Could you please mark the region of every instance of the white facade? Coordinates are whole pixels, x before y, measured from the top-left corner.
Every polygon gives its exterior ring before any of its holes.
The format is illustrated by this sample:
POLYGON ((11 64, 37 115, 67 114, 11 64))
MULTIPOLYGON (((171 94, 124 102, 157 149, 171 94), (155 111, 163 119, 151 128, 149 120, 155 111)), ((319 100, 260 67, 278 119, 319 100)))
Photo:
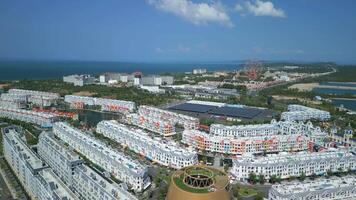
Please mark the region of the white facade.
POLYGON ((288 105, 288 111, 281 114, 281 119, 283 120, 292 121, 290 120, 297 121, 304 121, 312 119, 320 120, 323 121, 331 119, 329 118, 331 117, 329 112, 317 109, 299 105, 291 104, 293 105, 288 105))
POLYGON ((29 90, 17 89, 11 89, 7 92, 11 95, 27 96, 26 97, 27 101, 36 105, 41 106, 51 106, 52 104, 56 104, 58 99, 60 99, 60 95, 57 93, 46 92, 40 91, 29 90))
POLYGON ((243 125, 233 126, 228 126, 220 124, 212 124, 210 127, 210 133, 217 136, 236 138, 246 137, 263 136, 271 136, 280 134, 282 135, 301 134, 306 135, 310 138, 311 142, 320 143, 326 138, 328 134, 319 127, 314 125, 310 121, 306 123, 301 122, 289 121, 281 121, 277 122, 276 120, 272 120, 270 124, 243 125))
POLYGON ((204 74, 208 71, 206 69, 193 69, 193 74, 204 74))
POLYGON ((206 151, 222 153, 242 155, 245 154, 256 154, 273 152, 290 151, 299 151, 308 149, 309 139, 308 137, 300 134, 286 135, 257 136, 249 137, 241 137, 237 138, 217 136, 212 135, 201 131, 195 130, 184 130, 182 134, 182 143, 186 144, 190 146, 199 150, 206 151))
POLYGON ((125 113, 132 112, 135 108, 135 103, 131 101, 117 100, 113 99, 109 99, 90 97, 83 96, 69 95, 65 95, 65 102, 69 103, 73 108, 77 108, 82 109, 85 105, 92 106, 101 106, 101 110, 104 111, 118 112, 125 113))
POLYGON ((287 153, 283 152, 278 154, 273 154, 265 156, 255 157, 245 157, 237 158, 233 163, 233 167, 230 173, 239 180, 244 181, 248 179, 250 173, 254 173, 258 175, 262 174, 268 180, 273 175, 285 179, 291 177, 299 177, 303 173, 307 176, 311 176, 312 174, 323 175, 328 171, 337 172, 340 168, 344 171, 351 170, 356 170, 356 156, 351 153, 344 150, 327 150, 329 151, 315 152, 307 152, 287 153))
POLYGON ((80 86, 80 87, 85 85, 94 84, 95 80, 95 78, 90 76, 91 75, 71 75, 67 76, 63 76, 63 82, 70 83, 71 83, 75 86, 80 86))
POLYGON ((234 138, 240 137, 261 136, 267 136, 274 135, 278 134, 279 130, 276 124, 270 123, 272 124, 265 124, 249 125, 231 126, 227 126, 220 124, 212 124, 210 127, 210 133, 212 134, 221 136, 226 137, 236 137, 234 138))
POLYGON ((2 93, 0 97, 0 107, 4 107, 17 109, 21 109, 26 108, 27 102, 27 95, 20 95, 16 94, 2 93))
POLYGON ((15 120, 19 120, 22 121, 39 125, 42 127, 47 127, 45 128, 52 127, 52 126, 54 122, 58 121, 58 117, 52 114, 48 113, 37 112, 28 110, 20 109, 15 109, 0 107, 0 117, 3 117, 15 120))
POLYGON ((54 137, 53 133, 48 132, 41 133, 37 147, 38 153, 42 159, 46 162, 68 187, 76 194, 82 198, 87 199, 99 199, 116 200, 120 199, 127 200, 135 200, 136 198, 127 191, 122 184, 118 185, 109 178, 103 178, 100 174, 84 164, 83 161, 78 154, 68 147, 64 145, 64 143, 54 137))
POLYGON ((150 137, 147 133, 139 129, 130 128, 124 125, 112 120, 113 121, 102 121, 98 123, 96 131, 116 141, 122 145, 126 146, 137 153, 142 155, 151 160, 165 166, 177 169, 184 167, 193 165, 198 164, 198 160, 196 152, 192 151, 180 146, 176 143, 172 141, 170 142, 164 140, 160 138, 154 138, 150 137))
POLYGON ((143 106, 145 105, 138 107, 138 113, 139 115, 144 116, 148 118, 152 118, 170 122, 173 124, 177 124, 181 125, 186 129, 195 129, 199 128, 199 119, 185 115, 176 113, 161 109, 149 106, 143 106))
POLYGON ((347 176, 343 177, 322 178, 311 181, 298 182, 294 182, 272 185, 271 189, 269 190, 269 194, 267 200, 305 200, 309 199, 328 200, 352 200, 356 199, 356 176, 347 176))
POLYGON ((42 132, 39 137, 39 141, 37 147, 37 151, 39 155, 53 170, 62 180, 66 184, 70 186, 72 185, 72 178, 74 171, 75 167, 83 164, 83 162, 80 158, 78 154, 74 153, 74 151, 69 151, 62 141, 60 141, 54 137, 53 133, 49 132, 42 132))
POLYGON ((48 168, 26 144, 20 136, 22 134, 11 128, 6 130, 3 134, 3 140, 4 156, 9 165, 10 166, 28 195, 33 199, 46 200, 57 200, 59 199, 76 200, 78 199, 69 189, 53 172, 50 168, 48 168))
POLYGON ((84 133, 79 130, 72 127, 66 123, 59 122, 54 124, 53 129, 54 134, 70 146, 93 162, 112 174, 116 178, 128 184, 133 190, 138 191, 142 191, 148 187, 151 183, 147 173, 147 167, 142 165, 136 161, 113 149, 93 138, 84 133))
POLYGON ((81 199, 90 199, 95 200, 99 199, 108 200, 138 200, 135 196, 128 192, 124 184, 118 184, 107 178, 103 177, 95 171, 86 165, 82 165, 75 168, 75 172, 73 176, 73 188, 74 192, 78 194, 81 199))

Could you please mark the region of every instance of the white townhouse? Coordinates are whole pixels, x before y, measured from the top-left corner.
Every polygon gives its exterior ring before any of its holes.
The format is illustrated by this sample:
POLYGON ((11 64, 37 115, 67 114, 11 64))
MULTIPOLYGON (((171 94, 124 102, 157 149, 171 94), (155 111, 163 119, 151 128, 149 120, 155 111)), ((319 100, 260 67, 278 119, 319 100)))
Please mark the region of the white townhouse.
POLYGON ((53 132, 42 132, 39 137, 39 141, 37 145, 37 151, 40 157, 46 163, 50 166, 53 170, 62 180, 66 184, 70 187, 72 184, 72 179, 75 167, 83 164, 83 161, 78 154, 76 154, 73 150, 69 150, 65 145, 64 142, 59 140, 55 138, 53 132))
POLYGON ((54 174, 52 170, 26 145, 25 140, 24 134, 20 132, 20 131, 13 127, 9 127, 4 129, 3 134, 3 140, 4 156, 7 162, 23 187, 31 199, 48 200, 56 200, 60 199, 73 200, 79 200, 79 198, 62 182, 58 176, 54 174))
POLYGON ((317 175, 325 175, 328 171, 335 172, 340 170, 345 171, 352 170, 356 170, 356 156, 348 151, 331 149, 320 152, 305 152, 289 153, 283 152, 278 154, 274 154, 263 156, 240 157, 233 161, 233 167, 230 173, 240 181, 244 181, 248 180, 249 174, 254 173, 258 175, 263 174, 267 180, 273 175, 285 179, 291 177, 299 177, 303 172, 306 176, 317 175))
POLYGON ((39 125, 42 127, 47 128, 52 127, 53 123, 59 120, 58 116, 54 115, 50 113, 45 113, 28 110, 22 109, 14 109, 2 107, 0 107, 0 117, 3 117, 15 120, 18 120, 39 125))
POLYGON ((281 118, 282 120, 291 121, 304 121, 312 119, 323 121, 329 120, 331 117, 330 113, 326 111, 321 110, 300 105, 290 104, 292 105, 288 105, 288 111, 281 114, 281 118))
POLYGON ((307 181, 301 182, 297 181, 289 182, 285 182, 281 184, 276 184, 272 186, 269 192, 267 200, 323 200, 352 200, 356 199, 356 176, 345 176, 343 177, 319 178, 311 181, 307 181))
POLYGON ((189 116, 161 109, 149 106, 141 105, 143 106, 139 106, 138 111, 139 116, 144 116, 150 118, 158 119, 171 122, 173 124, 177 124, 181 125, 186 129, 198 129, 199 127, 199 120, 200 119, 189 116))
POLYGON ((142 155, 149 159, 158 163, 165 166, 173 168, 178 169, 188 166, 198 164, 198 158, 196 152, 180 146, 176 143, 172 141, 168 141, 161 138, 149 136, 147 133, 140 129, 130 128, 113 120, 109 121, 102 121, 98 123, 96 130, 99 133, 103 134, 104 136, 112 139, 124 146, 126 146, 137 153, 142 155))
POLYGON ((134 111, 135 107, 135 103, 131 101, 118 100, 112 99, 97 98, 93 97, 82 96, 70 95, 66 95, 65 98, 65 102, 69 103, 72 108, 82 109, 85 105, 92 106, 100 106, 102 111, 116 112, 125 113, 129 113, 134 111))
POLYGON ((15 109, 21 109, 26 108, 27 104, 27 96, 25 95, 21 95, 5 93, 2 93, 0 97, 0 107, 12 108, 15 109))
POLYGON ((78 154, 74 152, 74 150, 64 144, 64 142, 54 137, 53 132, 42 132, 39 137, 39 142, 37 146, 37 150, 40 156, 53 170, 56 175, 78 196, 82 199, 95 199, 118 200, 133 200, 137 199, 135 196, 128 192, 125 184, 117 184, 112 179, 103 176, 101 172, 95 171, 85 164, 78 154))
POLYGON ((272 123, 270 124, 264 124, 248 125, 228 126, 221 124, 212 124, 210 127, 210 133, 214 135, 226 137, 231 137, 235 138, 242 137, 261 136, 265 136, 276 135, 279 133, 279 129, 276 123, 272 123))
POLYGON ((50 106, 53 104, 57 104, 57 102, 60 98, 60 95, 57 93, 47 92, 30 90, 16 89, 11 89, 7 92, 11 95, 24 95, 27 97, 27 101, 36 105, 41 106, 50 106))
POLYGON ((218 136, 213 135, 197 130, 184 130, 182 134, 182 143, 192 147, 198 150, 214 152, 221 153, 242 155, 247 153, 248 154, 255 154, 286 151, 300 151, 308 149, 309 139, 307 136, 299 134, 287 135, 254 136, 250 137, 241 137, 237 138, 218 136))
POLYGON ((60 122, 54 123, 53 130, 54 134, 92 162, 98 165, 104 169, 109 172, 116 178, 128 184, 133 190, 138 191, 142 191, 148 187, 151 183, 150 179, 147 172, 148 171, 147 167, 117 151, 109 147, 105 144, 73 127, 66 123, 60 122))

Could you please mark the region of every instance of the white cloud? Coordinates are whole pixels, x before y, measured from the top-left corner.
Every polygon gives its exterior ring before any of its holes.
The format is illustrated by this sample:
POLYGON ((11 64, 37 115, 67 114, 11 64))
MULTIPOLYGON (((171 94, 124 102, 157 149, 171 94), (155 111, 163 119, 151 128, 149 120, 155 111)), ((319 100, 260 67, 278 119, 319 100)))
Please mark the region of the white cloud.
POLYGON ((158 9, 167 12, 171 13, 182 18, 191 22, 196 25, 206 24, 213 23, 218 23, 225 26, 232 27, 234 26, 231 21, 229 16, 223 7, 220 3, 195 3, 190 0, 146 0, 149 4, 154 6, 158 9))
POLYGON ((285 12, 281 9, 280 8, 276 8, 272 2, 270 1, 256 0, 254 1, 246 1, 243 5, 239 4, 236 4, 235 9, 235 11, 242 13, 244 16, 246 12, 247 13, 250 13, 256 16, 262 16, 281 17, 286 17, 286 16, 285 12))

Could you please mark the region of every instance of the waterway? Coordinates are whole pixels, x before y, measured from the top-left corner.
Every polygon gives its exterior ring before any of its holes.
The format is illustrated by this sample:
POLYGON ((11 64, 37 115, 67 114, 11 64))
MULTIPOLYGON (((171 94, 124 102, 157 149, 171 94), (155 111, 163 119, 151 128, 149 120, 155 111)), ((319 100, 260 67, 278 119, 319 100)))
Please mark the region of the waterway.
POLYGON ((87 110, 79 110, 77 111, 79 119, 79 120, 84 122, 93 127, 95 127, 97 124, 98 123, 103 120, 111 120, 115 119, 116 120, 120 119, 122 115, 114 113, 105 113, 97 111, 87 110))

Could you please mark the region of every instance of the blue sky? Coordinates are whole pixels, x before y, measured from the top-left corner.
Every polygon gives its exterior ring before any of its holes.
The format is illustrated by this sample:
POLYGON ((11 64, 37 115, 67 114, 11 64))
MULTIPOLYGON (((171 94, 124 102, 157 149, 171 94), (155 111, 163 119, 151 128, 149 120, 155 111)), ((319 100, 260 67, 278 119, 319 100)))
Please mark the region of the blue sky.
POLYGON ((352 0, 223 0, 203 0, 197 1, 185 0, 54 0, 0 0, 0 58, 7 59, 84 60, 113 61, 217 61, 250 59, 273 60, 330 61, 356 63, 356 1, 352 0))

